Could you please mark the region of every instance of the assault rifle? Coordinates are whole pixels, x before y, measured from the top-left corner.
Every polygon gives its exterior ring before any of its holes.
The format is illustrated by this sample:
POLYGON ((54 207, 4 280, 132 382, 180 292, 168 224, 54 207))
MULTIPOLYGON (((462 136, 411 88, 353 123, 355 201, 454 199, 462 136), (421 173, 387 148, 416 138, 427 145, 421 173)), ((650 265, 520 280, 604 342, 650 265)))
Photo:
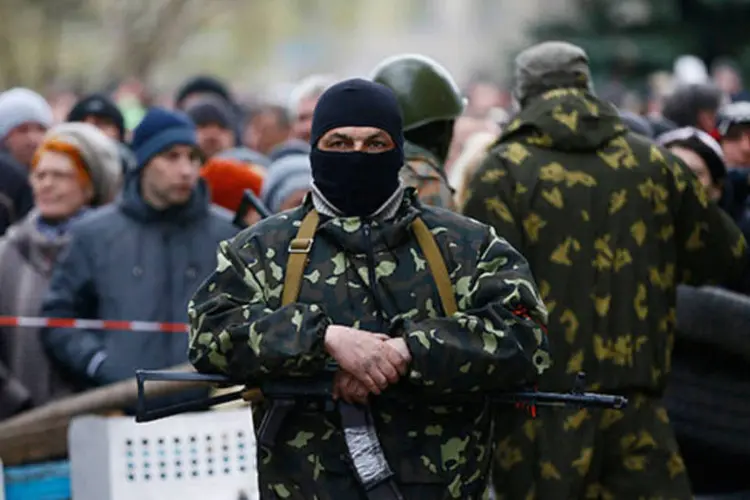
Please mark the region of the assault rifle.
MULTIPOLYGON (((403 500, 395 474, 388 461, 380 442, 371 412, 369 407, 332 400, 334 367, 328 366, 324 376, 304 380, 296 379, 266 381, 256 386, 217 396, 168 406, 152 410, 146 407, 145 386, 147 381, 185 382, 193 386, 198 383, 233 385, 229 379, 220 375, 178 372, 140 370, 136 372, 138 398, 137 399, 136 422, 148 422, 185 412, 201 410, 209 406, 241 399, 255 403, 264 398, 271 401, 256 431, 258 445, 271 448, 275 445, 277 435, 298 402, 322 402, 326 411, 337 411, 340 418, 343 438, 356 480, 363 489, 368 500, 403 500)), ((534 391, 509 392, 492 394, 450 394, 435 399, 436 404, 444 405, 453 402, 500 403, 528 405, 593 407, 623 409, 627 404, 627 399, 621 396, 587 393, 583 392, 584 374, 579 374, 572 392, 566 394, 534 391)), ((415 401, 397 388, 387 390, 377 398, 397 398, 415 401)))
MULTIPOLYGON (((160 381, 210 384, 224 386, 233 386, 227 377, 220 375, 180 372, 141 370, 136 371, 137 390, 136 422, 148 422, 188 412, 199 411, 211 406, 239 400, 256 403, 266 399, 276 402, 293 403, 298 400, 319 400, 329 405, 333 404, 332 396, 333 386, 333 372, 329 368, 325 376, 306 381, 297 378, 285 380, 266 381, 254 387, 248 387, 226 394, 154 408, 148 408, 145 387, 147 381, 160 381)), ((435 399, 437 404, 455 404, 486 399, 493 403, 529 406, 562 406, 622 409, 628 405, 628 399, 622 396, 583 392, 585 373, 579 373, 572 390, 568 393, 545 392, 533 390, 495 393, 489 394, 448 394, 435 399)), ((416 394, 401 393, 397 390, 384 392, 380 397, 388 399, 396 397, 411 401, 416 394)))

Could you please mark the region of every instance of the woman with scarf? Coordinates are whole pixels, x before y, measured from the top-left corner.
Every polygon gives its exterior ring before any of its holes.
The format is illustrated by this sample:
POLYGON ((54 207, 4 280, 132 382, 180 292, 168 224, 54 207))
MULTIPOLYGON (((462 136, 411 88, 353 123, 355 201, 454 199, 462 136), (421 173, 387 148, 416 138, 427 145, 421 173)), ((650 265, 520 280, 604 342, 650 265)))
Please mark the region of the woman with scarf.
MULTIPOLYGON (((64 123, 50 130, 36 153, 31 166, 30 181, 33 190, 35 207, 27 216, 9 229, 0 242, 0 316, 37 316, 57 258, 69 243, 69 227, 93 208, 111 202, 121 186, 121 169, 117 145, 94 126, 86 123, 64 123)), ((38 329, 25 327, 0 327, 0 420, 42 404, 74 391, 65 376, 50 363, 40 342, 38 329)))

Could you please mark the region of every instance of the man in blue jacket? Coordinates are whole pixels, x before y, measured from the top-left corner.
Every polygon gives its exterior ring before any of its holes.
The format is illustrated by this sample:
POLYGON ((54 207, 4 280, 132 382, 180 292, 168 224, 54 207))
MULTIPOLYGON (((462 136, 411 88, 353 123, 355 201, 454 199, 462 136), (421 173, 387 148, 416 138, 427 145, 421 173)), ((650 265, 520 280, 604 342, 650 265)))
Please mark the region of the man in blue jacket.
MULTIPOLYGON (((43 306, 43 314, 48 317, 161 322, 186 322, 186 304, 201 282, 216 267, 215 250, 219 242, 233 236, 235 229, 231 224, 230 215, 211 205, 207 188, 199 176, 200 165, 195 126, 185 115, 153 107, 134 131, 132 146, 138 167, 127 176, 122 196, 116 203, 92 212, 71 229, 72 240, 68 250, 59 260, 43 306)), ((43 332, 43 341, 51 357, 79 381, 83 388, 101 386, 134 376, 135 369, 158 369, 186 362, 187 335, 168 333, 98 331, 51 328, 43 332)))

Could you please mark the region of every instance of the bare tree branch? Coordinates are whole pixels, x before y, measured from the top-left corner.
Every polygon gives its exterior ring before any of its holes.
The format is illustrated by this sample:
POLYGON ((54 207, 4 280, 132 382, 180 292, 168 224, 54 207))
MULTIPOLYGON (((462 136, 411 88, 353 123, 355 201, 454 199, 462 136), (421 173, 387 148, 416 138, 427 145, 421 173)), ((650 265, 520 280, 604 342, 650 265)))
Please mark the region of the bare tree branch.
POLYGON ((45 34, 39 40, 38 51, 38 66, 36 74, 37 85, 47 85, 55 81, 59 73, 60 52, 63 30, 63 20, 49 15, 42 15, 40 22, 40 33, 45 34))
POLYGON ((63 30, 63 24, 69 19, 80 15, 85 0, 1 0, 0 5, 0 71, 3 75, 5 85, 22 85, 36 88, 40 88, 56 79, 59 72, 59 61, 63 30))
POLYGON ((131 74, 141 79, 145 79, 159 58, 167 52, 167 45, 171 40, 174 44, 174 37, 183 38, 186 34, 181 29, 181 18, 189 4, 189 0, 168 0, 161 10, 155 15, 155 23, 142 33, 142 37, 138 40, 140 44, 139 50, 133 54, 133 64, 131 68, 131 74))
POLYGON ((18 11, 14 10, 19 7, 18 2, 10 0, 0 2, 0 73, 5 86, 15 86, 23 84, 23 73, 17 52, 15 48, 17 41, 14 36, 15 32, 13 22, 18 11))

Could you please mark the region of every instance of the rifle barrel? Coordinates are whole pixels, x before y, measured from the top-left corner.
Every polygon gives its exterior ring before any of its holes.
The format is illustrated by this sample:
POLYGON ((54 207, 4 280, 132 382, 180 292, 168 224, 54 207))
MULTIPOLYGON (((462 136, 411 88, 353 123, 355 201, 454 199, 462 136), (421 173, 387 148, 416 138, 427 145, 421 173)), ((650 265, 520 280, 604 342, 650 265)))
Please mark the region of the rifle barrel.
POLYGON ((561 393, 529 391, 525 392, 511 392, 504 394, 494 394, 489 396, 491 401, 509 404, 519 403, 540 406, 579 406, 618 409, 626 408, 628 400, 624 396, 592 393, 561 393))

